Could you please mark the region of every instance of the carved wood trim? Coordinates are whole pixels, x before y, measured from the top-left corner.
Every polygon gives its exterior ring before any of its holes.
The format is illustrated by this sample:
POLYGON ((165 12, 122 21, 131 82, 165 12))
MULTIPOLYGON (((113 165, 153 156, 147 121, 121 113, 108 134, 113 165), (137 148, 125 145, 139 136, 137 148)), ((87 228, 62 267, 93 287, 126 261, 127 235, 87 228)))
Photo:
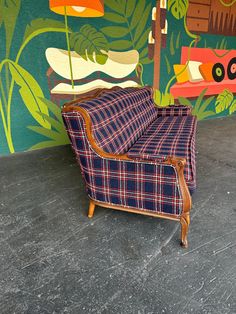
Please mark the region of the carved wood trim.
POLYGON ((114 209, 127 212, 145 215, 147 216, 163 218, 176 221, 180 221, 180 216, 178 215, 174 215, 162 213, 152 212, 153 211, 148 211, 137 209, 132 208, 123 206, 116 205, 108 203, 97 201, 90 198, 90 204, 97 205, 102 207, 114 209))

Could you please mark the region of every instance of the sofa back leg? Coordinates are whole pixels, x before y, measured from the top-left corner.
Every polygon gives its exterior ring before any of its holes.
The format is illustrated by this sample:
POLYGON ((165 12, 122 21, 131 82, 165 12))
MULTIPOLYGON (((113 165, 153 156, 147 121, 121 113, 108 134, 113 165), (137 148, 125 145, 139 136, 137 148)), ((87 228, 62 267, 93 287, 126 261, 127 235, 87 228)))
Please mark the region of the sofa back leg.
POLYGON ((92 218, 93 217, 95 208, 95 204, 93 200, 90 200, 88 214, 88 218, 92 218))
POLYGON ((188 246, 188 243, 187 238, 188 230, 190 222, 190 215, 189 213, 185 213, 180 217, 181 229, 181 246, 185 248, 189 247, 188 246))

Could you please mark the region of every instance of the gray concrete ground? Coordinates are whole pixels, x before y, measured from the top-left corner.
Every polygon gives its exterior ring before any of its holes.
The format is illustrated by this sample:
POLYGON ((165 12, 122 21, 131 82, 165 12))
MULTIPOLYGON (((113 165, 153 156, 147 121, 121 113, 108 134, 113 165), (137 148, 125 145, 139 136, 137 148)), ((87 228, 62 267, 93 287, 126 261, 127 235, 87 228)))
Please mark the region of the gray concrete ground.
POLYGON ((101 208, 97 208, 93 219, 89 220, 86 216, 88 201, 81 178, 79 168, 69 147, 60 147, 0 158, 0 314, 23 313, 133 313, 137 314, 156 313, 217 313, 221 314, 236 313, 236 116, 229 118, 207 121, 199 123, 197 139, 197 162, 198 188, 193 198, 192 218, 189 236, 189 249, 185 250, 179 246, 180 226, 175 222, 101 208))

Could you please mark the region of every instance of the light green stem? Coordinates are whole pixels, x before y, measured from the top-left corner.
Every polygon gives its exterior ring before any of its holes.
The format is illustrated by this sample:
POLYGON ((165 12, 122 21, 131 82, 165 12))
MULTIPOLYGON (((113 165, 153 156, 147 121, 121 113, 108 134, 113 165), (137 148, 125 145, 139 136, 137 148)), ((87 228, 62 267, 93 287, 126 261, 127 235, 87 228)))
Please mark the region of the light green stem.
MULTIPOLYGON (((6 88, 8 92, 9 90, 9 83, 10 85, 9 78, 9 72, 8 65, 6 65, 5 72, 6 70, 5 74, 6 84, 6 88)), ((8 58, 7 55, 6 58, 8 58)))
POLYGON ((199 41, 201 37, 198 35, 194 34, 189 31, 187 27, 186 20, 187 15, 185 15, 184 18, 184 26, 186 34, 191 38, 192 38, 199 41))
POLYGON ((71 54, 69 38, 68 26, 67 15, 66 6, 64 6, 64 15, 65 19, 66 35, 67 47, 68 51, 69 63, 70 71, 71 81, 72 89, 74 89, 73 71, 72 67, 71 54))
POLYGON ((140 79, 140 82, 142 86, 144 86, 143 79, 143 64, 142 63, 138 63, 137 67, 136 68, 136 74, 138 78, 139 76, 140 79), (137 68, 139 65, 141 69, 140 75, 140 78, 138 73, 137 68))
POLYGON ((167 84, 165 89, 165 93, 168 93, 168 91, 172 82, 176 79, 176 77, 182 74, 186 69, 188 65, 190 58, 190 49, 195 42, 200 40, 201 37, 190 32, 187 27, 186 20, 186 14, 184 17, 184 26, 186 34, 191 38, 193 38, 193 41, 190 43, 188 51, 188 59, 184 68, 178 73, 171 78, 167 84))
POLYGON ((1 77, 0 78, 0 88, 3 101, 5 108, 7 108, 7 101, 4 88, 3 85, 1 77))
POLYGON ((6 119, 4 113, 1 98, 0 100, 0 110, 3 123, 3 126, 5 133, 8 145, 10 153, 14 153, 15 150, 14 149, 11 133, 8 128, 7 125, 6 119))
POLYGON ((188 65, 190 58, 190 49, 194 43, 195 42, 195 38, 190 44, 188 48, 188 56, 187 61, 184 68, 178 73, 171 78, 167 84, 165 90, 165 94, 169 92, 168 91, 172 82, 174 81, 172 80, 175 80, 177 76, 181 75, 186 69, 188 65))

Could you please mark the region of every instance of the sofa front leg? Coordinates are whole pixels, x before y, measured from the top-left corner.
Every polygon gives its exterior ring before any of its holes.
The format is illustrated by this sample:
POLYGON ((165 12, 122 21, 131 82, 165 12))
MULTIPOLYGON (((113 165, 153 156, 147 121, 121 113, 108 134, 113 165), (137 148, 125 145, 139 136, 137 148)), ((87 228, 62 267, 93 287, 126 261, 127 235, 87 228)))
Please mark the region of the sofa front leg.
POLYGON ((88 218, 92 218, 93 217, 95 208, 95 204, 93 200, 90 200, 88 214, 88 218))
POLYGON ((187 238, 188 230, 190 222, 190 217, 189 213, 185 213, 180 217, 181 229, 181 245, 182 247, 187 248, 188 246, 188 242, 187 238))

